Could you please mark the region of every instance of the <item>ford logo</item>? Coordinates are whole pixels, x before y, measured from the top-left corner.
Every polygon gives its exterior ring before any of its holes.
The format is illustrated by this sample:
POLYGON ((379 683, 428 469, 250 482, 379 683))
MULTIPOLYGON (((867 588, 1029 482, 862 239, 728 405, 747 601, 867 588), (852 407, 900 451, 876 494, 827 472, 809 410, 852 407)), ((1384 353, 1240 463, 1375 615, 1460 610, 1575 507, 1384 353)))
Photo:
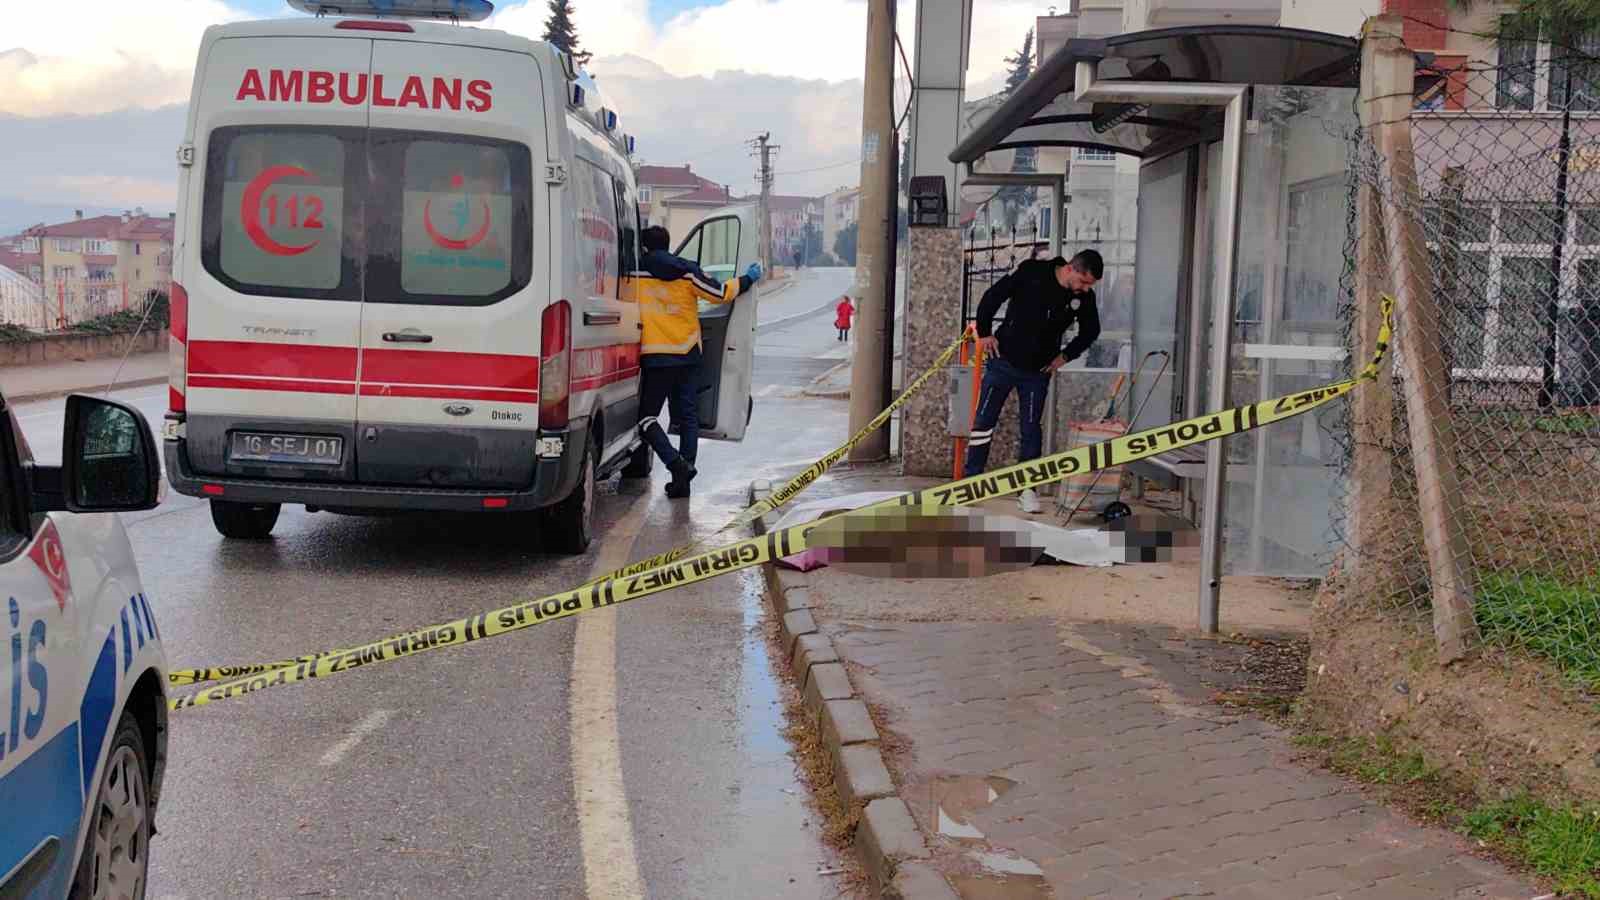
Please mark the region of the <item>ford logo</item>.
POLYGON ((451 403, 443 406, 443 411, 449 415, 459 417, 468 415, 473 411, 473 407, 469 405, 461 403, 451 403))

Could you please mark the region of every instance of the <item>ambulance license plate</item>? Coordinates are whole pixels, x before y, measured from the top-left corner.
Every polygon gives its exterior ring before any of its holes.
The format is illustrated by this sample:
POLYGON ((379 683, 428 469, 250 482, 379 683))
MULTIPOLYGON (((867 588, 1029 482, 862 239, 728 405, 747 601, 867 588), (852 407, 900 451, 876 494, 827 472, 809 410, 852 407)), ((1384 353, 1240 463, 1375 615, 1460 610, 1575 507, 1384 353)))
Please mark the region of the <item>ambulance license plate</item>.
POLYGON ((342 459, 342 437, 241 432, 233 432, 231 436, 230 459, 236 462, 264 462, 321 465, 339 465, 342 459))

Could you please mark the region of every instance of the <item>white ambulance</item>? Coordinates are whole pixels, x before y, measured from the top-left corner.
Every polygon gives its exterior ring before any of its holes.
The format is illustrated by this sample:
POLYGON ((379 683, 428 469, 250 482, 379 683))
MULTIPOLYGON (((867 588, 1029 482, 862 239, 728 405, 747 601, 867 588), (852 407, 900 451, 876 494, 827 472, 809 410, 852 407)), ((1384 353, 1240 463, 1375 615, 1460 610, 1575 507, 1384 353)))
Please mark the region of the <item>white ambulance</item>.
MULTIPOLYGON (((201 44, 182 146, 172 297, 170 408, 164 435, 168 477, 177 492, 209 498, 215 527, 228 538, 265 538, 284 503, 348 513, 418 510, 542 511, 548 545, 580 553, 590 542, 595 483, 626 463, 637 441, 640 317, 633 291, 640 228, 629 138, 589 77, 551 45, 487 29, 424 20, 432 15, 477 20, 490 11, 483 0, 386 0, 324 8, 314 0, 291 2, 318 16, 208 28, 201 44)), ((749 417, 754 294, 706 312, 701 434, 714 439, 741 440, 749 417)), ((702 222, 681 245, 709 271, 737 272, 757 257, 753 210, 735 208, 702 222)))

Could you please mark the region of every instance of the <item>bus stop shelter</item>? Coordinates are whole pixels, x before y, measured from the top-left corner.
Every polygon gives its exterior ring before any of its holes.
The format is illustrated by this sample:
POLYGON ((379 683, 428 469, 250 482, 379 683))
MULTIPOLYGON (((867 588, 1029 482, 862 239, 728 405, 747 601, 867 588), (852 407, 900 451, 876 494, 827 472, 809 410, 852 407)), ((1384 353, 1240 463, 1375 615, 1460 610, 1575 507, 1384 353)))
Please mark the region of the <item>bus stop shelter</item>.
MULTIPOLYGON (((1058 147, 1117 152, 1140 159, 1136 276, 1131 313, 1135 358, 1156 349, 1170 352, 1173 364, 1160 379, 1132 386, 1139 396, 1155 391, 1142 417, 1130 427, 1143 428, 1324 383, 1340 376, 1349 362, 1339 318, 1350 205, 1347 177, 1360 59, 1357 40, 1332 34, 1259 26, 1197 26, 1069 41, 962 140, 948 158, 977 178, 999 174, 990 160, 1010 160, 1015 149, 1058 147)), ((1223 569, 1244 574, 1309 575, 1319 572, 1331 537, 1340 450, 1330 432, 1344 427, 1335 413, 1167 455, 1137 470, 1139 475, 1179 486, 1201 533, 1199 628, 1216 631, 1223 569)))

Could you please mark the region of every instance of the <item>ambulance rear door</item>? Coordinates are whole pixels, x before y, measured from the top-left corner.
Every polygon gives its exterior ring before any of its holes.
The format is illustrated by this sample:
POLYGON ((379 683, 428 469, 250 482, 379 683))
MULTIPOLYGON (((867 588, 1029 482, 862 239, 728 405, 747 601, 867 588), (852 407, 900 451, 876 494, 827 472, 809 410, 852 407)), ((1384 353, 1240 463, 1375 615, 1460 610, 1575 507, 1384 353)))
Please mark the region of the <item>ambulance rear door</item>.
POLYGON ((537 443, 541 316, 550 296, 547 192, 533 190, 534 174, 545 169, 547 116, 542 72, 532 56, 505 50, 382 38, 374 40, 368 231, 370 254, 361 324, 362 361, 357 405, 359 480, 373 484, 515 489, 532 484, 537 443))
POLYGON ((195 102, 196 170, 189 176, 183 242, 199 249, 199 265, 187 264, 181 276, 188 297, 185 396, 188 457, 197 472, 265 477, 347 480, 351 477, 362 287, 361 229, 366 168, 366 134, 371 41, 363 37, 243 36, 216 40, 202 60, 195 102))
MULTIPOLYGON (((727 304, 700 303, 703 355, 699 402, 700 436, 712 439, 742 441, 753 409, 751 386, 758 294, 760 286, 727 304)), ((678 255, 699 265, 709 275, 725 283, 736 280, 758 257, 757 216, 755 206, 743 205, 718 210, 696 225, 678 248, 678 255)))

